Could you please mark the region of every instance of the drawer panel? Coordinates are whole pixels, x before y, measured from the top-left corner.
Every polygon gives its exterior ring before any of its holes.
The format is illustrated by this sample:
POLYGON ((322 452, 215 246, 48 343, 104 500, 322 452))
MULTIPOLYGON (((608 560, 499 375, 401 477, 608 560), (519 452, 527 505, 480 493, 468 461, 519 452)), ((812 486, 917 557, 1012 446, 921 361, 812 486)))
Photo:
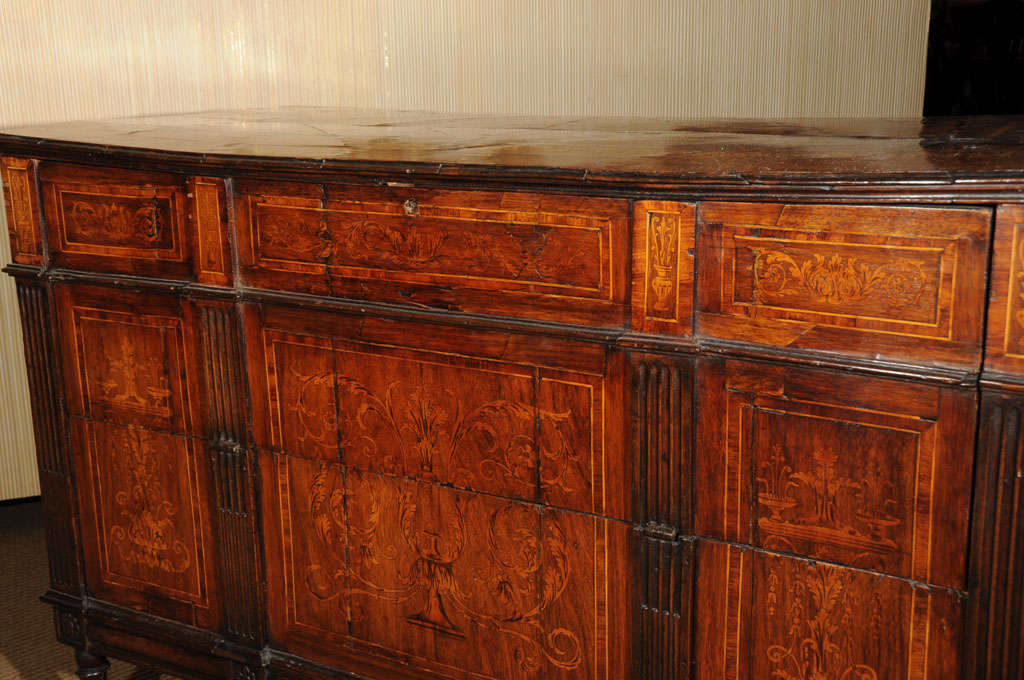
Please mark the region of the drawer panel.
POLYGON ((256 286, 475 312, 535 317, 542 319, 621 326, 625 319, 628 266, 628 201, 510 192, 437 191, 240 181, 236 185, 236 212, 239 228, 240 261, 247 283, 256 286))
POLYGON ((700 541, 698 545, 697 572, 697 676, 698 680, 783 678, 787 680, 827 678, 839 680, 880 680, 890 678, 909 678, 915 680, 946 680, 960 676, 959 650, 962 613, 960 600, 953 593, 871 573, 728 545, 700 541))
POLYGON ((970 391, 829 372, 742 362, 703 360, 699 369, 697 534, 841 563, 950 587, 964 588, 976 397, 970 391))
POLYGON ((895 360, 906 360, 976 368, 979 362, 987 251, 991 210, 967 209, 720 203, 703 203, 700 208, 698 248, 701 276, 699 295, 699 331, 702 336, 895 360))
POLYGON ((261 448, 303 458, 342 462, 352 469, 455 486, 468 490, 628 520, 631 475, 626 474, 625 408, 621 403, 625 373, 621 355, 606 356, 603 348, 554 339, 444 328, 267 308, 245 315, 256 440, 261 448))
POLYGON ((190 178, 176 174, 109 169, 44 162, 38 168, 50 248, 54 264, 59 267, 179 279, 196 280, 222 286, 230 282, 230 259, 227 242, 225 193, 222 180, 212 178, 190 178))

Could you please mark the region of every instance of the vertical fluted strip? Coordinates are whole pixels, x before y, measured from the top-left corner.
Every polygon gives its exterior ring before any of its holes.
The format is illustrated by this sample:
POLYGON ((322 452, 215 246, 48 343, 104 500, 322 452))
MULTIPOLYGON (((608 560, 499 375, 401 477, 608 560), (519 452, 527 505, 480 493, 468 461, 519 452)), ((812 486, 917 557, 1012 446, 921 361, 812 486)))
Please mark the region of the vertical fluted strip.
POLYGON ((62 389, 57 369, 52 305, 46 290, 41 283, 18 280, 17 293, 31 399, 31 407, 45 523, 51 585, 58 590, 75 593, 80 586, 78 551, 75 525, 74 494, 67 443, 67 423, 61 396, 62 389))
POLYGON ((983 396, 975 482, 969 599, 967 668, 964 676, 984 680, 1001 680, 1021 677, 1024 672, 1024 438, 1021 431, 1024 396, 987 393, 983 396))
POLYGON ((244 642, 258 642, 260 635, 259 575, 254 492, 255 479, 253 452, 247 447, 246 424, 240 333, 232 307, 209 306, 201 308, 203 347, 214 480, 217 495, 221 574, 224 591, 226 631, 244 642))
POLYGON ((687 535, 690 531, 690 446, 692 391, 692 370, 689 363, 655 360, 634 361, 632 379, 633 401, 633 441, 638 494, 637 510, 640 521, 639 556, 641 600, 640 607, 640 677, 653 680, 682 680, 689 677, 690 603, 693 543, 687 535))

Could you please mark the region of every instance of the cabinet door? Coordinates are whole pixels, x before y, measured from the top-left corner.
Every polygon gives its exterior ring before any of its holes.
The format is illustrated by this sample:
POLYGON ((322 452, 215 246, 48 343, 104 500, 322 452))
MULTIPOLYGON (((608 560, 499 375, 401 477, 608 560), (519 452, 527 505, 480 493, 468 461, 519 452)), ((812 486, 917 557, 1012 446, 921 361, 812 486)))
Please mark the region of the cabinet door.
POLYGON ((826 371, 746 362, 708 360, 701 362, 698 431, 697 534, 843 564, 952 588, 964 588, 976 400, 973 391, 826 371))
POLYGON ((982 322, 985 303, 985 276, 992 211, 984 209, 702 202, 698 224, 699 311, 697 322, 700 334, 709 338, 846 354, 852 357, 917 362, 975 370, 981 355, 982 322))
POLYGON ((175 296, 143 295, 83 286, 63 285, 56 290, 71 436, 79 495, 87 588, 96 598, 202 627, 216 627, 220 613, 212 523, 213 512, 207 443, 197 435, 198 388, 196 345, 191 315, 175 296))
POLYGON ((427 677, 476 678, 629 678, 633 584, 621 576, 631 569, 628 513, 631 475, 626 473, 622 395, 624 361, 599 346, 545 338, 256 307, 247 309, 245 324, 257 439, 262 451, 263 511, 272 640, 279 648, 353 671, 411 663, 427 677))

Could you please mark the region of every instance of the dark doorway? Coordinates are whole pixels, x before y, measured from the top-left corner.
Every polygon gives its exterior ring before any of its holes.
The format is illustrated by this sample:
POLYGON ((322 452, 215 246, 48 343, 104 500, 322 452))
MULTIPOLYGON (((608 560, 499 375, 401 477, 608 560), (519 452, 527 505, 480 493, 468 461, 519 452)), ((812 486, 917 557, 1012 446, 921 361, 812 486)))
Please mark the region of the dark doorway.
POLYGON ((933 0, 930 25, 924 108, 925 116, 953 115, 1024 114, 1024 0, 933 0))

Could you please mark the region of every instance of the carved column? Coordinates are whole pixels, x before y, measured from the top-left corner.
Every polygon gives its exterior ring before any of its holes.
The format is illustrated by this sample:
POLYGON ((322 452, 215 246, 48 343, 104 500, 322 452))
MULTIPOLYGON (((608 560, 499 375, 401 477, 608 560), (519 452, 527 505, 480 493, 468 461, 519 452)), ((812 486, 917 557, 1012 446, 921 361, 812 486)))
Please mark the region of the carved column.
POLYGON ((633 450, 636 469, 639 533, 640 604, 641 640, 639 660, 641 678, 655 680, 681 680, 689 677, 693 548, 690 507, 692 431, 692 363, 644 356, 633 361, 633 450))
POLYGON ((964 677, 988 680, 1019 678, 1024 672, 1024 433, 1024 392, 1012 394, 992 391, 983 394, 975 478, 975 490, 969 586, 968 647, 964 677))
POLYGON ((209 303, 200 306, 201 326, 210 440, 218 516, 219 552, 224 596, 226 632, 241 643, 261 643, 261 604, 259 556, 255 508, 255 454, 248 445, 246 395, 241 348, 241 334, 232 306, 209 303))

